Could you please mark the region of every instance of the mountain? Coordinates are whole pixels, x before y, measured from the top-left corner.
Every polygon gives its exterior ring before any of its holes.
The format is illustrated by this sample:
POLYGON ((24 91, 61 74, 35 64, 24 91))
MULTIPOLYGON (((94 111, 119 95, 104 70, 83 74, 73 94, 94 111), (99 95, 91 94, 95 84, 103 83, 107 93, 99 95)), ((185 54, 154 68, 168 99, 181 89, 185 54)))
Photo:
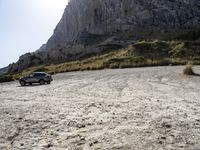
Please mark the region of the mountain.
POLYGON ((140 39, 156 39, 162 37, 175 35, 180 31, 198 28, 200 27, 200 4, 199 0, 94 0, 71 0, 67 6, 60 21, 56 27, 53 34, 50 38, 47 43, 34 53, 28 53, 20 57, 17 63, 9 65, 9 72, 19 72, 26 68, 43 64, 47 65, 50 64, 56 64, 68 61, 82 59, 90 56, 104 53, 118 49, 127 47, 129 45, 140 39))
POLYGON ((8 71, 8 67, 3 67, 5 68, 0 68, 0 75, 1 75, 7 72, 8 71))
POLYGON ((54 34, 47 43, 47 47, 50 48, 54 47, 57 44, 74 43, 81 42, 81 36, 85 36, 85 34, 106 35, 115 32, 126 30, 133 30, 138 27, 143 28, 159 27, 160 28, 187 28, 199 26, 200 22, 200 2, 197 0, 94 0, 72 0, 67 7, 60 22, 58 24, 55 30, 54 34))

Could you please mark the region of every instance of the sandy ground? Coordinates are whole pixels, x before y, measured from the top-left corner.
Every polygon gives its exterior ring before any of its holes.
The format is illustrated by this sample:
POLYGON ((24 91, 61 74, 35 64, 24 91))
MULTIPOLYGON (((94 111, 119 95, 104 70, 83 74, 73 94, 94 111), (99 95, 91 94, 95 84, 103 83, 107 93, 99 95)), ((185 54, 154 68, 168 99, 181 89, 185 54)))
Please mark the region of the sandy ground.
MULTIPOLYGON (((47 149, 54 150, 142 150, 200 150, 200 76, 189 77, 182 75, 182 67, 156 67, 154 68, 142 68, 132 69, 95 71, 66 73, 53 76, 54 81, 51 85, 39 86, 32 86, 20 87, 18 82, 13 82, 0 84, 0 150, 43 150, 47 149)), ((200 67, 196 67, 195 71, 200 73, 200 67)))

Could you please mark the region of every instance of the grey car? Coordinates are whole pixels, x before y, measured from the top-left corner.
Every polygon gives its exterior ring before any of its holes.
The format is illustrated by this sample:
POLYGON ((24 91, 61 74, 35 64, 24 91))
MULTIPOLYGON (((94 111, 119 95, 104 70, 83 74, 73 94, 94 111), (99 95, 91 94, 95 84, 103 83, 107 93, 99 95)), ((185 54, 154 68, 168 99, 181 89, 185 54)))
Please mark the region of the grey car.
POLYGON ((40 85, 44 85, 45 83, 50 84, 53 80, 51 76, 51 75, 48 74, 44 72, 35 72, 27 76, 23 77, 19 79, 19 84, 20 82, 21 86, 25 86, 27 84, 32 85, 32 83, 39 83, 40 85))

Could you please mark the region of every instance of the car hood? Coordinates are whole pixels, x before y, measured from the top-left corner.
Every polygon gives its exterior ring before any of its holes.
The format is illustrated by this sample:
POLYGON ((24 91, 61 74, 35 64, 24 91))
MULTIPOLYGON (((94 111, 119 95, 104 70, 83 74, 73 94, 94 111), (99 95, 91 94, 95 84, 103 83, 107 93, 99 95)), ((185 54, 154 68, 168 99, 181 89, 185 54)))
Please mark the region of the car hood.
POLYGON ((22 76, 24 77, 20 77, 20 79, 24 79, 30 77, 28 76, 22 76))

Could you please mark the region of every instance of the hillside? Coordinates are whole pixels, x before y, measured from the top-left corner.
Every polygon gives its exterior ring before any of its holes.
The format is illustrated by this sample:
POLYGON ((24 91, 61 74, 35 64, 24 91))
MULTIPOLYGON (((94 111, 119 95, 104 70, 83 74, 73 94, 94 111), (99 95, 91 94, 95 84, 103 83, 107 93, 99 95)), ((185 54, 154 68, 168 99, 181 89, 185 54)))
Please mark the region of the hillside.
POLYGON ((31 73, 35 71, 44 71, 53 74, 72 71, 96 70, 111 68, 129 68, 136 67, 153 66, 184 65, 190 63, 196 65, 200 65, 200 42, 188 41, 183 42, 181 41, 160 41, 156 40, 154 41, 141 41, 130 45, 126 48, 119 49, 105 54, 94 56, 87 58, 79 60, 62 63, 61 64, 43 65, 28 68, 20 72, 13 75, 13 78, 16 79, 20 77, 31 73))
POLYGON ((183 33, 187 33, 192 30, 197 30, 200 26, 200 4, 198 0, 179 0, 175 1, 157 0, 97 0, 71 0, 67 6, 60 21, 56 27, 53 34, 50 38, 47 43, 34 53, 29 53, 24 55, 19 58, 19 61, 9 66, 9 73, 17 73, 22 71, 27 68, 36 66, 45 65, 58 64, 70 61, 84 59, 92 56, 99 55, 123 48, 126 48, 137 41, 144 40, 152 40, 173 39, 178 34, 183 33))
POLYGON ((9 67, 3 67, 5 68, 1 68, 0 71, 0 75, 1 75, 7 72, 8 68, 9 67))

